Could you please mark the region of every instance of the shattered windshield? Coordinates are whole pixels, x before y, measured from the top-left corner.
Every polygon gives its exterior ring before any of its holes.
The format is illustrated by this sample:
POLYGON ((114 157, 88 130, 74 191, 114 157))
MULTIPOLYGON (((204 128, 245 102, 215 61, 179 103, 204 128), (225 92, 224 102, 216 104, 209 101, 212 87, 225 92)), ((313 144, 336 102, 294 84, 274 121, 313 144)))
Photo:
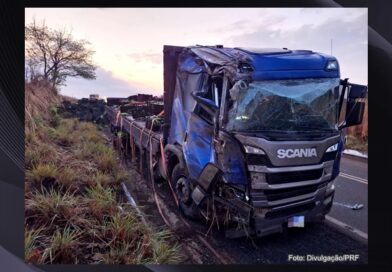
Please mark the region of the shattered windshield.
POLYGON ((339 78, 323 78, 317 79, 277 80, 253 82, 248 86, 242 82, 237 82, 229 92, 229 103, 227 121, 225 127, 228 131, 247 132, 282 132, 286 133, 295 132, 331 132, 336 131, 337 127, 338 116, 339 78))

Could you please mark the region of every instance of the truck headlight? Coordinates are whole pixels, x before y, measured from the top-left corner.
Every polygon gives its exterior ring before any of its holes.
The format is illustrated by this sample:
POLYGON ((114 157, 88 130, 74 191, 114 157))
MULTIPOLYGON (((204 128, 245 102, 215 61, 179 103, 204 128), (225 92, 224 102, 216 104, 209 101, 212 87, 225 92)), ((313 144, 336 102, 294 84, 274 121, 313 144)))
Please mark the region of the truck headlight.
POLYGON ((335 188, 334 181, 330 181, 327 186, 327 190, 334 190, 335 188))
POLYGON ((335 60, 329 60, 327 64, 325 69, 329 71, 336 70, 338 69, 338 62, 335 60))
POLYGON ((329 147, 326 151, 326 152, 330 152, 337 151, 338 145, 338 143, 335 144, 329 147))
POLYGON ((254 147, 248 145, 244 145, 245 152, 249 154, 256 154, 265 155, 265 153, 262 149, 254 147))
POLYGON ((266 177, 265 173, 255 172, 251 172, 250 177, 251 175, 251 185, 252 189, 263 189, 263 186, 266 182, 266 177))

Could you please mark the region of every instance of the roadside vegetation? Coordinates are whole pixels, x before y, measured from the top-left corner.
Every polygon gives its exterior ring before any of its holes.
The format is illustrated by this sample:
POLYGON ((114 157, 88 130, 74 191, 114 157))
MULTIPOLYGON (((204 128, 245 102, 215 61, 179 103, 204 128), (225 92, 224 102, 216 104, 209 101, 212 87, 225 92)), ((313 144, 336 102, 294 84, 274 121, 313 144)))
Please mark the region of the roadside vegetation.
POLYGON ((350 127, 347 130, 347 136, 346 149, 351 149, 367 153, 368 151, 368 100, 367 97, 365 101, 366 103, 362 124, 361 125, 350 127))
POLYGON ((27 262, 37 264, 66 263, 99 263, 136 264, 153 263, 158 264, 177 263, 181 260, 178 246, 172 240, 169 233, 143 224, 133 207, 122 201, 120 182, 136 177, 120 167, 116 153, 102 136, 102 132, 93 123, 81 122, 75 119, 65 119, 58 114, 56 105, 64 99, 51 90, 51 84, 39 81, 26 84, 25 163, 26 170, 25 191, 25 258, 27 262))
POLYGON ((351 149, 367 153, 368 151, 368 142, 367 138, 368 137, 364 138, 358 135, 354 135, 348 134, 350 135, 347 135, 346 149, 351 149))

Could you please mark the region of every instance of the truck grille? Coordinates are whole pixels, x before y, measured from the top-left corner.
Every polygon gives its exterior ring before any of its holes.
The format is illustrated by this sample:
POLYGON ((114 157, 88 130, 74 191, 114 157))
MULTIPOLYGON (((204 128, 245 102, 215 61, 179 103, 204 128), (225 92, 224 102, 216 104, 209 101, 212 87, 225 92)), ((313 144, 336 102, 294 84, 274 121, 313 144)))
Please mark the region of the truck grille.
POLYGON ((281 217, 291 216, 294 214, 299 214, 302 212, 308 211, 314 208, 316 204, 312 203, 306 203, 308 204, 304 204, 290 208, 274 211, 267 212, 265 216, 265 218, 270 219, 281 217))
POLYGON ((254 154, 246 154, 246 160, 248 165, 266 165, 264 166, 272 167, 272 164, 269 159, 266 155, 254 154))
POLYGON ((274 201, 303 195, 311 193, 313 193, 319 188, 325 185, 326 182, 322 182, 324 183, 319 184, 303 186, 297 187, 280 189, 276 189, 264 190, 264 193, 268 201, 274 201))
POLYGON ((278 184, 294 182, 313 180, 319 179, 322 175, 323 171, 323 169, 317 169, 313 170, 299 171, 291 172, 273 173, 269 173, 266 175, 267 179, 268 184, 278 184))
POLYGON ((307 185, 309 186, 305 186, 290 188, 281 189, 269 190, 264 190, 264 194, 265 194, 268 201, 273 201, 288 198, 297 196, 311 193, 316 191, 318 187, 318 185, 307 185))

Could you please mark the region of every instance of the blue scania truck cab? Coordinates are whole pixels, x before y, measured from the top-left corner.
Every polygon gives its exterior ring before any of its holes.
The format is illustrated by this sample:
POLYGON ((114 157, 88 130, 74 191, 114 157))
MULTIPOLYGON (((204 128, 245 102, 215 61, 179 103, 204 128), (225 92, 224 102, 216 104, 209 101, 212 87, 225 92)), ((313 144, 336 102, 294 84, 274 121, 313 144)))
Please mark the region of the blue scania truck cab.
POLYGON ((344 128, 361 124, 368 87, 351 83, 346 79, 340 79, 339 61, 335 57, 307 50, 242 48, 228 48, 221 46, 164 46, 164 98, 165 124, 163 132, 167 169, 160 174, 170 180, 179 201, 179 206, 185 215, 225 225, 228 238, 246 235, 262 236, 281 231, 291 222, 295 224, 322 220, 331 208, 334 196, 334 180, 339 173, 340 158, 344 147, 344 128))

